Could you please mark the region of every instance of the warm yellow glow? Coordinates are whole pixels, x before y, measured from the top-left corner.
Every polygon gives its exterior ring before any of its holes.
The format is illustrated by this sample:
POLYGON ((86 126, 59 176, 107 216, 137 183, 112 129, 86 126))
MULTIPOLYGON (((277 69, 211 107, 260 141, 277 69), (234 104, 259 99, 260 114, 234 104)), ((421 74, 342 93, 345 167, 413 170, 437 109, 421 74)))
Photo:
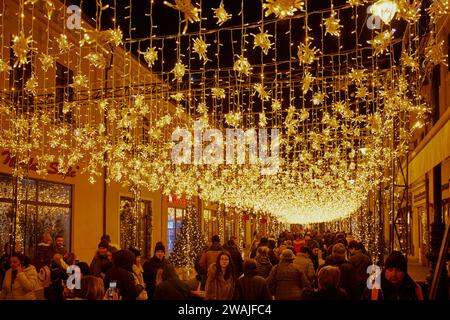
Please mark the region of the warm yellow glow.
POLYGON ((378 1, 372 5, 371 9, 371 13, 381 18, 384 23, 389 24, 390 22, 394 17, 397 11, 397 5, 395 1, 387 0, 380 0, 378 1))

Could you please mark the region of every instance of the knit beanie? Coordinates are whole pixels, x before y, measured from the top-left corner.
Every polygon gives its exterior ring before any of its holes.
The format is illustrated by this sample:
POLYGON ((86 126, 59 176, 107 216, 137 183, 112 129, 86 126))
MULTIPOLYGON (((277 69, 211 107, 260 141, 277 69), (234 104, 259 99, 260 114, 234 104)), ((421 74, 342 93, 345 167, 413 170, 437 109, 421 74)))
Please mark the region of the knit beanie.
POLYGON ((165 247, 163 243, 161 242, 157 242, 155 246, 155 254, 157 250, 158 251, 163 251, 165 254, 165 247))
POLYGON ((394 268, 396 268, 402 271, 406 274, 407 272, 407 263, 406 259, 401 252, 397 251, 393 251, 388 257, 386 260, 385 265, 385 269, 394 268))

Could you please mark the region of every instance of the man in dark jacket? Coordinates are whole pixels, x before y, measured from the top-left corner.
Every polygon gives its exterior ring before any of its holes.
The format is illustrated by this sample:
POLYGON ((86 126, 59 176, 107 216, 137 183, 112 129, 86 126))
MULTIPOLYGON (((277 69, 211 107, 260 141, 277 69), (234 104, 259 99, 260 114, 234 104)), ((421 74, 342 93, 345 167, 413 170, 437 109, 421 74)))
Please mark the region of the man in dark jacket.
POLYGON ((263 246, 267 247, 268 245, 268 238, 264 237, 262 237, 259 242, 258 244, 251 253, 250 256, 251 259, 254 259, 256 256, 257 251, 259 247, 263 247, 263 246))
POLYGON ((55 253, 52 244, 53 240, 50 234, 51 233, 45 233, 42 238, 42 242, 38 244, 36 250, 32 264, 33 265, 35 266, 37 272, 39 273, 40 269, 45 266, 50 266, 52 260, 55 253))
POLYGON ((160 268, 158 272, 162 272, 161 277, 161 282, 157 284, 154 294, 154 300, 185 300, 190 299, 191 295, 191 289, 187 283, 179 279, 179 277, 177 274, 173 265, 166 262, 161 270, 160 268))
POLYGON ((136 283, 132 271, 133 264, 135 259, 133 253, 127 250, 119 250, 113 254, 113 266, 106 273, 104 281, 105 289, 106 290, 109 288, 110 282, 115 281, 118 289, 120 297, 124 300, 136 300, 136 299, 144 288, 140 285, 136 283))
POLYGON ((202 254, 202 256, 199 262, 199 264, 204 273, 206 274, 208 269, 211 264, 216 263, 217 257, 224 249, 223 248, 220 244, 220 238, 218 235, 214 235, 211 240, 212 244, 208 250, 202 254))
POLYGON ((234 268, 236 274, 236 278, 240 277, 242 275, 243 271, 243 260, 241 255, 238 249, 233 240, 229 240, 226 246, 224 246, 224 249, 228 251, 230 254, 234 268))
POLYGON ((360 244, 356 240, 351 240, 348 247, 350 254, 349 260, 356 272, 356 275, 359 287, 359 295, 361 295, 366 287, 367 279, 369 275, 367 272, 367 268, 371 265, 371 258, 366 255, 362 253, 360 244))
POLYGON ((261 277, 256 275, 256 261, 252 259, 246 259, 243 264, 244 276, 238 279, 236 284, 234 293, 233 300, 273 300, 271 295, 265 279, 261 277))
POLYGON ((105 241, 101 241, 98 246, 98 250, 91 263, 90 266, 91 275, 98 277, 102 277, 102 272, 103 274, 105 270, 107 270, 111 263, 109 260, 107 255, 108 251, 109 244, 105 241))
POLYGON ((143 267, 144 273, 143 275, 145 284, 149 299, 150 300, 152 299, 155 291, 156 283, 156 276, 158 269, 165 267, 163 266, 169 262, 165 258, 165 245, 161 242, 157 242, 155 246, 154 253, 153 257, 144 263, 143 267))
POLYGON ((407 263, 406 259, 401 252, 395 251, 390 254, 386 260, 384 270, 381 274, 381 290, 376 288, 376 285, 373 289, 366 288, 363 295, 363 299, 368 300, 422 300, 424 299, 421 287, 407 274, 407 263))
POLYGON ((354 268, 350 262, 346 260, 346 250, 345 246, 341 243, 336 243, 333 247, 331 255, 327 257, 325 261, 325 265, 329 265, 338 267, 340 271, 340 279, 338 287, 344 289, 351 299, 355 299, 359 300, 361 298, 359 294, 357 277, 356 276, 356 272, 354 268))
POLYGON ((64 245, 64 237, 61 235, 59 235, 55 237, 55 243, 54 250, 55 254, 59 254, 62 255, 63 259, 68 265, 72 265, 75 259, 75 255, 74 254, 69 252, 64 245))

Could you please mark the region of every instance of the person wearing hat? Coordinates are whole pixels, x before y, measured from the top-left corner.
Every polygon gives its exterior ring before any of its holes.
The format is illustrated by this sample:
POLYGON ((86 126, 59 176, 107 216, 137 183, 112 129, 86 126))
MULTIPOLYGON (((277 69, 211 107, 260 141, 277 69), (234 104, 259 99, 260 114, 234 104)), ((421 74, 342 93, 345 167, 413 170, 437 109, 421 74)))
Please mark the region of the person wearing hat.
POLYGON ((156 276, 159 269, 163 268, 166 263, 169 263, 165 257, 165 245, 161 242, 157 242, 155 246, 154 253, 153 257, 146 261, 143 266, 143 276, 149 300, 153 298, 156 286, 156 276))
POLYGON ((422 300, 424 299, 421 287, 407 274, 407 260, 400 251, 394 251, 386 258, 384 269, 380 276, 380 281, 381 289, 376 288, 375 284, 372 289, 366 288, 363 295, 363 299, 368 300, 422 300))
POLYGON ((345 245, 341 243, 336 243, 333 247, 331 255, 326 258, 325 262, 325 266, 329 265, 338 267, 340 271, 340 275, 339 288, 344 289, 351 299, 355 299, 359 300, 361 297, 361 293, 359 290, 358 283, 355 270, 351 263, 346 259, 346 249, 345 245))
POLYGON ((211 239, 212 244, 207 251, 203 253, 200 259, 199 263, 200 267, 205 274, 208 270, 211 264, 215 263, 220 252, 224 251, 224 250, 220 243, 220 238, 218 235, 214 235, 211 239))
POLYGON ((268 245, 268 238, 266 237, 261 237, 261 238, 258 244, 254 247, 252 251, 251 250, 250 258, 253 259, 256 257, 257 251, 260 247, 267 247, 268 245))
POLYGON ((112 264, 108 259, 107 253, 108 253, 109 244, 107 241, 103 240, 98 245, 98 249, 94 257, 91 262, 90 267, 91 275, 98 277, 102 277, 103 279, 102 273, 109 268, 112 264))
POLYGON ((271 295, 265 279, 262 277, 257 275, 257 265, 255 259, 246 259, 243 264, 244 276, 237 280, 233 297, 233 300, 273 300, 271 295))
POLYGON ((282 251, 280 258, 280 262, 274 267, 272 269, 267 279, 267 283, 272 295, 274 295, 276 300, 300 300, 304 289, 310 286, 310 284, 305 274, 298 265, 294 264, 295 255, 289 248, 282 251))

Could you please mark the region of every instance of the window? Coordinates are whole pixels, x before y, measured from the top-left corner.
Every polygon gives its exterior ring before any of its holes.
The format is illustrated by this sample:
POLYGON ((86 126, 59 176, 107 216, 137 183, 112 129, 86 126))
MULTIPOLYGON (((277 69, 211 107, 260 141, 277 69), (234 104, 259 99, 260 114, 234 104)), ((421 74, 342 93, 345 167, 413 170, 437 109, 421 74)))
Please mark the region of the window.
POLYGON ((74 92, 72 87, 69 86, 73 83, 74 72, 63 65, 59 63, 56 63, 56 83, 55 102, 57 107, 57 111, 56 118, 60 120, 65 122, 72 123, 72 112, 63 113, 63 107, 64 101, 70 102, 74 100, 74 92))
POLYGON ((176 239, 180 234, 184 216, 186 212, 186 210, 185 209, 169 207, 168 210, 168 253, 170 254, 172 251, 176 239))
POLYGON ((133 198, 125 197, 120 197, 120 244, 121 248, 127 249, 131 247, 138 249, 144 257, 150 255, 150 250, 152 235, 152 205, 151 201, 143 200, 138 201, 137 206, 135 201, 133 198))
POLYGON ((41 240, 42 236, 45 232, 50 232, 54 240, 57 235, 61 235, 64 237, 65 245, 70 251, 71 243, 71 226, 72 186, 63 184, 31 179, 24 179, 17 181, 8 175, 0 174, 0 249, 2 253, 6 243, 11 243, 14 239, 14 233, 16 243, 15 250, 23 252, 27 255, 32 255, 34 249, 41 240), (14 227, 14 214, 15 192, 17 185, 17 199, 20 203, 17 207, 16 222, 14 227))

